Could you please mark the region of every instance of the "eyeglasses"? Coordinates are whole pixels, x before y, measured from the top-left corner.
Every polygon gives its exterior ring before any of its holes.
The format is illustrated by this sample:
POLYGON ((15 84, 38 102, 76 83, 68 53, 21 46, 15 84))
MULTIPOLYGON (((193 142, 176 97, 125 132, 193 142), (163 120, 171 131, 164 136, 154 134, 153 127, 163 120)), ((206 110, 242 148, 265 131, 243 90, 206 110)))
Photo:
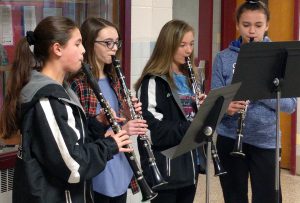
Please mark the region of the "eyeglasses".
POLYGON ((118 49, 121 48, 122 45, 122 41, 121 40, 115 41, 116 42, 110 40, 98 41, 96 39, 95 43, 100 43, 105 44, 105 46, 109 49, 113 49, 114 45, 116 45, 118 49))

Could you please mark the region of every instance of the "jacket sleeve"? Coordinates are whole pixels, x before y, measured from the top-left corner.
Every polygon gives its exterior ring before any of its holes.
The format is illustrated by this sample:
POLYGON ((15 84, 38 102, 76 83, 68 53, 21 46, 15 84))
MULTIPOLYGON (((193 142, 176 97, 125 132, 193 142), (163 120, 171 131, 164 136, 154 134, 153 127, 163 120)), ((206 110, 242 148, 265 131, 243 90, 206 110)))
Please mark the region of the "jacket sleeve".
POLYGON ((90 139, 92 141, 96 140, 100 138, 105 138, 105 134, 106 132, 109 128, 109 126, 105 125, 97 120, 95 116, 91 116, 87 118, 87 127, 88 139, 90 139))
MULTIPOLYGON (((284 99, 280 99, 280 109, 282 112, 293 113, 296 109, 297 103, 297 99, 295 98, 282 98, 284 99)), ((262 103, 271 109, 275 111, 276 109, 277 104, 277 100, 275 99, 266 99, 264 100, 260 100, 258 101, 262 103)))
POLYGON ((224 79, 223 72, 223 66, 222 61, 220 55, 220 53, 218 53, 215 58, 213 65, 212 71, 212 75, 211 88, 213 89, 220 88, 226 86, 225 77, 224 79))
POLYGON ((161 81, 157 81, 154 77, 152 78, 148 78, 143 80, 140 90, 140 100, 142 103, 142 110, 144 119, 147 120, 148 127, 151 133, 151 139, 153 144, 153 148, 161 150, 167 149, 174 146, 179 144, 181 141, 190 124, 190 121, 184 121, 179 118, 175 118, 171 120, 165 118, 165 114, 164 109, 159 109, 157 108, 160 104, 165 99, 163 93, 165 92, 161 81))
POLYGON ((32 145, 33 153, 41 164, 50 174, 59 178, 68 183, 77 183, 84 180, 92 178, 104 169, 107 161, 111 159, 114 154, 118 153, 118 148, 116 143, 112 138, 98 139, 91 143, 84 143, 85 123, 83 123, 82 115, 77 107, 73 108, 68 104, 62 101, 52 98, 41 98, 35 106, 34 121, 37 125, 35 125, 34 130, 35 134, 32 140, 32 145))

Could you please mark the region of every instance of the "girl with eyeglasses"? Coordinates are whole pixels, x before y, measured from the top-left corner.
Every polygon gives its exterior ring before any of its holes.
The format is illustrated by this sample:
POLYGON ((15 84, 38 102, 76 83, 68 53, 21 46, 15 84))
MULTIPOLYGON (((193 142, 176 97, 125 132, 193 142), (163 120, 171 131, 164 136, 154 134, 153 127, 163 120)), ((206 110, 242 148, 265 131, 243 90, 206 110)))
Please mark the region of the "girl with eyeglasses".
MULTIPOLYGON (((225 203, 248 203, 248 178, 250 177, 252 192, 252 203, 275 203, 275 170, 276 126, 276 99, 264 99, 266 100, 251 101, 248 105, 245 120, 245 125, 243 128, 243 147, 244 158, 238 157, 234 157, 230 154, 233 150, 237 135, 238 121, 238 112, 244 109, 248 102, 244 101, 235 101, 231 102, 226 113, 217 129, 218 136, 217 141, 217 148, 221 163, 227 172, 227 175, 220 176, 220 180, 223 192, 225 203)), ((269 27, 270 14, 268 8, 263 2, 256 0, 248 0, 241 5, 237 10, 236 15, 236 27, 240 34, 238 39, 230 43, 229 47, 217 54, 213 65, 212 82, 212 88, 219 88, 230 84, 234 73, 235 64, 242 44, 249 43, 253 39, 253 43, 260 43, 269 42, 270 40, 265 34, 269 27)), ((295 111, 296 103, 296 98, 286 98, 280 100, 281 110, 285 112, 291 113, 295 111)), ((280 203, 281 201, 281 190, 280 192, 280 203)))
MULTIPOLYGON (((110 105, 117 114, 120 115, 124 114, 120 91, 120 87, 114 67, 112 65, 112 56, 116 54, 117 58, 120 54, 121 43, 119 31, 115 25, 105 19, 97 18, 89 18, 82 24, 81 29, 83 40, 83 44, 86 50, 84 57, 84 60, 91 65, 93 74, 98 80, 99 86, 110 105)), ((93 180, 93 186, 95 202, 102 203, 126 203, 127 190, 129 183, 134 194, 139 190, 128 162, 125 157, 124 153, 120 153, 115 155, 111 161, 109 161, 104 171, 97 175, 93 180)), ((75 77, 71 78, 71 87, 76 92, 85 111, 88 117, 94 117, 100 113, 101 108, 94 94, 88 85, 87 80, 84 74, 78 73, 75 77)), ((147 125, 145 120, 136 119, 124 123, 121 129, 126 129, 129 135, 144 135, 147 130, 147 125)), ((141 112, 141 103, 134 99, 136 112, 141 112)), ((113 133, 110 129, 105 135, 105 137, 109 137, 113 133)), ((95 122, 90 125, 96 129, 98 124, 95 122)))

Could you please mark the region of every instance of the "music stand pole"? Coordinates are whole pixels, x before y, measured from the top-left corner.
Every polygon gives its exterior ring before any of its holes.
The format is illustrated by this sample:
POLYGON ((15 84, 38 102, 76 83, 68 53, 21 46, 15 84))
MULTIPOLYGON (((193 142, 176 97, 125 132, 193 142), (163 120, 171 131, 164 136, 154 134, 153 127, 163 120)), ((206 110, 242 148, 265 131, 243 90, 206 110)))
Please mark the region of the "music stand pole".
POLYGON ((279 177, 280 171, 279 173, 280 167, 279 165, 280 161, 279 145, 280 139, 279 133, 280 131, 280 101, 281 95, 280 84, 280 80, 277 78, 275 78, 273 82, 273 83, 275 87, 277 96, 276 115, 276 142, 275 167, 275 185, 276 199, 276 203, 279 203, 280 201, 279 177))
POLYGON ((211 153, 211 148, 212 136, 213 130, 210 126, 208 126, 204 128, 204 133, 207 137, 207 141, 206 158, 206 203, 209 203, 210 201, 210 171, 211 153))

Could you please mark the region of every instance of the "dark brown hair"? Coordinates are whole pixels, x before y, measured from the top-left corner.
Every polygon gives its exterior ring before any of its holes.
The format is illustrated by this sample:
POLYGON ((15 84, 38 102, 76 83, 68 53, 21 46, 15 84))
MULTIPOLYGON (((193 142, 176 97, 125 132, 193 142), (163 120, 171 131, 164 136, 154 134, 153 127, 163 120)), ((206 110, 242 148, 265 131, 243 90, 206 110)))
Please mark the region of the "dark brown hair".
POLYGON ((270 18, 270 12, 266 4, 261 1, 257 0, 248 0, 242 4, 237 8, 236 13, 236 22, 238 23, 242 14, 246 11, 249 10, 253 11, 257 10, 261 10, 265 14, 267 22, 269 22, 270 18))
MULTIPOLYGON (((98 18, 92 17, 87 19, 86 19, 81 26, 81 32, 83 41, 83 45, 86 50, 86 52, 84 55, 84 60, 91 65, 93 75, 97 78, 101 77, 100 76, 98 66, 96 60, 96 56, 94 48, 96 38, 97 38, 99 32, 103 29, 107 27, 111 27, 115 28, 118 34, 120 41, 120 33, 117 27, 112 23, 102 18, 98 18)), ((108 75, 111 79, 116 80, 116 75, 115 70, 112 66, 112 64, 104 64, 104 73, 108 75)), ((118 58, 120 55, 120 50, 122 49, 118 49, 116 55, 118 58)))
POLYGON ((19 98, 22 88, 27 84, 30 79, 32 69, 41 70, 49 58, 50 52, 50 48, 54 43, 58 43, 63 46, 71 37, 71 33, 77 26, 73 21, 64 17, 52 16, 44 19, 38 24, 34 31, 27 35, 27 37, 22 38, 19 42, 16 49, 14 59, 7 82, 6 89, 6 93, 0 118, 0 133, 4 138, 8 138, 19 131, 20 123, 20 119, 17 110, 19 107, 19 98), (34 50, 32 54, 29 46, 29 43, 34 46, 34 50))

